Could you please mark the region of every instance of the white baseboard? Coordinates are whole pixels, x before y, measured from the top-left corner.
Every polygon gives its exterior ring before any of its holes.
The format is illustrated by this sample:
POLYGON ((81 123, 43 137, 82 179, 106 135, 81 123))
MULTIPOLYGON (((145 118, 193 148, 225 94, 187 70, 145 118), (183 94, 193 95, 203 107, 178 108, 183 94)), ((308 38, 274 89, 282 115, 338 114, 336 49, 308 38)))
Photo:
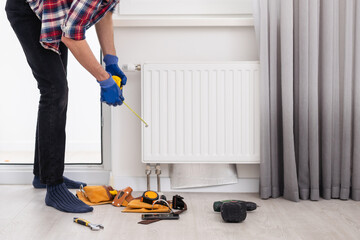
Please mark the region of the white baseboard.
MULTIPOLYGON (((182 188, 172 189, 171 186, 169 177, 161 177, 161 191, 166 192, 220 192, 249 193, 254 193, 259 192, 259 179, 253 178, 238 179, 238 183, 225 185, 196 188, 182 188)), ((72 179, 85 182, 90 185, 109 185, 109 180, 110 172, 106 170, 103 170, 101 166, 94 166, 90 167, 86 166, 67 166, 64 175, 72 179)), ((32 166, 0 166, 0 184, 15 185, 26 185, 31 184, 33 179, 32 166)), ((147 187, 146 181, 146 177, 116 176, 110 180, 116 189, 122 189, 129 186, 135 191, 145 191, 147 187)), ((151 177, 151 190, 157 190, 157 182, 156 177, 151 177)))
MULTIPOLYGON (((161 191, 164 192, 223 192, 246 193, 255 193, 259 192, 259 179, 255 178, 238 179, 238 183, 234 184, 230 184, 218 186, 214 186, 197 188, 185 188, 187 189, 182 188, 172 189, 171 186, 169 177, 161 177, 161 191)), ((129 186, 135 191, 145 191, 147 188, 146 177, 133 177, 113 176, 113 184, 116 189, 122 189, 129 186)), ((157 190, 157 184, 156 177, 151 177, 150 181, 152 190, 157 190)))
MULTIPOLYGON (((109 181, 109 171, 104 170, 102 166, 66 166, 65 169, 64 175, 72 179, 85 182, 90 185, 107 185, 109 181)), ((0 184, 9 185, 25 185, 32 184, 33 177, 33 173, 32 166, 9 166, 3 165, 5 166, 0 166, 0 184)))

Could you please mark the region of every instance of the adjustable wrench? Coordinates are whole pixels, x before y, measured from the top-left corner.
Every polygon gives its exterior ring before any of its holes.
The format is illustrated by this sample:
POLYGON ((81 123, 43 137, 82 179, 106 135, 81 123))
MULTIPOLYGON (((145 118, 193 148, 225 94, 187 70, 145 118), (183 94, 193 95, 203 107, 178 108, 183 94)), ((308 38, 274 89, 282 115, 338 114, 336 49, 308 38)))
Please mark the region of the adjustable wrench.
POLYGON ((99 229, 104 229, 104 227, 100 224, 93 224, 86 220, 80 218, 74 217, 73 221, 76 223, 86 226, 90 227, 91 230, 96 231, 101 230, 99 229))

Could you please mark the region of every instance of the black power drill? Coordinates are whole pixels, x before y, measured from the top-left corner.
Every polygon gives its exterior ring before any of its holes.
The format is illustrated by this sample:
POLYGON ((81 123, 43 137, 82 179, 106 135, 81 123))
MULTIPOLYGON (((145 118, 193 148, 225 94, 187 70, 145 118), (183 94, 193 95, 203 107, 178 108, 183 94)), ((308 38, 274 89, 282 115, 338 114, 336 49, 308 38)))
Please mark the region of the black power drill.
POLYGON ((217 212, 221 212, 221 207, 224 203, 229 202, 245 203, 247 212, 248 211, 253 211, 257 208, 257 204, 253 202, 249 202, 240 200, 225 200, 221 201, 218 201, 214 202, 213 207, 214 211, 217 212))
POLYGON ((245 220, 247 216, 247 211, 252 211, 256 209, 257 207, 256 203, 251 202, 247 202, 239 200, 225 200, 223 201, 218 201, 214 202, 213 207, 214 211, 217 212, 221 212, 221 215, 224 221, 227 222, 233 223, 237 222, 241 222, 245 220))

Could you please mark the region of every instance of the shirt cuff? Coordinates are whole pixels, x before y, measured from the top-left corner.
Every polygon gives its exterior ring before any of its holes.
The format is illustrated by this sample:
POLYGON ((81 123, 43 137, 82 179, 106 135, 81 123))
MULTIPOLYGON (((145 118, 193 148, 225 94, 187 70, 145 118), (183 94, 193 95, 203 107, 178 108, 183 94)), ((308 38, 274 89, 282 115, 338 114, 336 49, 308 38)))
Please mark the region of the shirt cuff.
POLYGON ((116 5, 108 11, 112 12, 110 13, 114 13, 116 6, 116 5))
POLYGON ((109 11, 113 13, 114 13, 115 10, 117 5, 119 4, 119 0, 115 0, 115 3, 112 7, 112 9, 111 7, 109 11))

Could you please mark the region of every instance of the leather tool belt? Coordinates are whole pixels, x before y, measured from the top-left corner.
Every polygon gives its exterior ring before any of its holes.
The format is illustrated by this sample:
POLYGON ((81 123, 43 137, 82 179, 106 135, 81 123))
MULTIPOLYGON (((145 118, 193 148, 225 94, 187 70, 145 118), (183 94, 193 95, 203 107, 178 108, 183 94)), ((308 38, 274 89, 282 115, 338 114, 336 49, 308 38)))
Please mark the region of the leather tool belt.
POLYGON ((126 208, 122 210, 122 212, 133 213, 167 213, 171 211, 169 208, 169 207, 163 205, 157 204, 151 204, 143 202, 139 199, 134 199, 128 204, 126 208))
POLYGON ((128 187, 122 190, 118 191, 114 190, 111 186, 102 186, 92 186, 80 187, 80 190, 77 191, 76 194, 79 199, 88 205, 94 205, 111 204, 117 207, 123 206, 127 206, 129 202, 135 199, 131 196, 132 190, 133 192, 132 188, 128 187))
POLYGON ((112 202, 112 205, 116 207, 125 206, 125 207, 128 206, 129 202, 133 200, 134 199, 131 194, 133 190, 131 187, 127 187, 119 191, 118 192, 116 196, 115 196, 112 202))
POLYGON ((77 190, 76 194, 79 199, 88 205, 99 205, 111 203, 114 197, 114 196, 109 192, 114 190, 111 186, 107 186, 103 185, 104 186, 90 186, 80 187, 80 190, 77 190))

